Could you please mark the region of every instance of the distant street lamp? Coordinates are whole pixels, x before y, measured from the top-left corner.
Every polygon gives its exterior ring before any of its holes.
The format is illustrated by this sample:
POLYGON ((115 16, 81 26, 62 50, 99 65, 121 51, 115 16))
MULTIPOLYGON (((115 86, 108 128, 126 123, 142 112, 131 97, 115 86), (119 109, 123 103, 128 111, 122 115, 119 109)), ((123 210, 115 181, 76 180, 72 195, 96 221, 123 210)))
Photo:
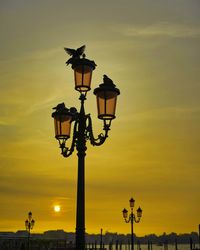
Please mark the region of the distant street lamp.
POLYGON ((139 223, 140 220, 142 216, 142 209, 140 207, 136 210, 137 212, 137 219, 136 217, 134 213, 133 214, 133 209, 135 201, 132 197, 129 201, 130 203, 131 212, 128 217, 128 211, 124 208, 122 212, 123 213, 123 217, 126 223, 132 222, 131 223, 131 250, 134 250, 134 243, 133 226, 134 221, 135 223, 139 223))
POLYGON ((103 248, 103 229, 101 227, 100 234, 100 250, 104 249, 103 248))
POLYGON ((104 133, 99 134, 97 138, 94 137, 92 125, 92 120, 90 114, 85 114, 84 102, 85 102, 87 93, 91 88, 92 73, 96 66, 95 62, 85 58, 84 50, 86 46, 82 46, 76 50, 65 48, 65 51, 72 56, 66 63, 71 64, 74 71, 75 88, 80 94, 79 99, 81 103, 80 112, 77 112, 77 109, 73 107, 69 108, 66 108, 64 103, 59 103, 54 109, 56 110, 51 114, 54 119, 55 131, 55 137, 59 142, 61 153, 64 157, 69 157, 73 152, 76 146, 78 159, 78 171, 77 194, 76 221, 76 250, 85 250, 85 176, 85 157, 87 148, 86 143, 88 140, 94 146, 99 146, 103 144, 108 136, 108 131, 110 130, 111 122, 115 117, 115 113, 117 97, 120 93, 111 79, 104 75, 102 84, 100 84, 98 88, 94 89, 94 93, 96 96, 97 102, 98 118, 102 120, 104 125, 103 127, 104 133), (70 137, 71 126, 74 121, 72 140, 70 148, 66 147, 66 142, 70 137))
POLYGON ((34 226, 35 222, 36 221, 32 219, 32 212, 29 212, 28 214, 28 218, 25 222, 26 231, 28 232, 28 250, 30 249, 30 233, 34 226))

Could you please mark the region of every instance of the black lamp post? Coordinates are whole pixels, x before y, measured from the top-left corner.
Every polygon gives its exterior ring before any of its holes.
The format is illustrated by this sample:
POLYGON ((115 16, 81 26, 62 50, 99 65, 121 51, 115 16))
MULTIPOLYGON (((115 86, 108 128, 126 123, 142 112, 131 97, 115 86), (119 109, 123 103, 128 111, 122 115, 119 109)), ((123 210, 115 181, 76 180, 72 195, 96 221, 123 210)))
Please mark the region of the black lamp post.
POLYGON ((51 114, 54 119, 55 129, 55 136, 59 143, 61 150, 61 154, 65 157, 69 157, 73 152, 76 146, 78 159, 78 170, 77 193, 76 223, 76 250, 85 250, 85 176, 85 157, 87 148, 86 143, 88 140, 94 146, 98 146, 102 145, 108 136, 108 131, 110 130, 111 122, 115 117, 115 112, 117 97, 120 93, 119 89, 117 89, 111 79, 104 75, 102 84, 94 90, 97 100, 98 118, 103 120, 104 125, 103 127, 104 133, 99 134, 97 138, 94 137, 92 126, 92 120, 89 114, 85 113, 84 103, 86 99, 86 95, 90 88, 92 76, 92 72, 96 66, 95 62, 85 58, 85 54, 83 54, 85 47, 85 45, 76 50, 65 48, 66 52, 72 56, 67 62, 67 64, 72 64, 72 69, 74 70, 75 88, 80 94, 79 100, 81 101, 80 113, 74 107, 67 109, 64 103, 58 104, 54 109, 56 110, 51 114), (74 123, 73 128, 72 142, 70 148, 66 147, 66 142, 70 137, 71 124, 74 123))
POLYGON ((139 207, 137 210, 137 219, 136 217, 134 213, 133 214, 133 209, 135 201, 132 197, 129 201, 130 203, 131 212, 128 217, 128 212, 124 207, 123 211, 122 211, 125 222, 127 223, 131 222, 131 250, 134 250, 134 243, 133 226, 134 221, 135 223, 139 223, 140 220, 142 216, 142 209, 139 207))
POLYGON ((35 222, 36 221, 32 219, 32 212, 29 212, 28 214, 28 218, 25 222, 25 226, 28 233, 28 250, 30 249, 30 233, 34 226, 35 222))

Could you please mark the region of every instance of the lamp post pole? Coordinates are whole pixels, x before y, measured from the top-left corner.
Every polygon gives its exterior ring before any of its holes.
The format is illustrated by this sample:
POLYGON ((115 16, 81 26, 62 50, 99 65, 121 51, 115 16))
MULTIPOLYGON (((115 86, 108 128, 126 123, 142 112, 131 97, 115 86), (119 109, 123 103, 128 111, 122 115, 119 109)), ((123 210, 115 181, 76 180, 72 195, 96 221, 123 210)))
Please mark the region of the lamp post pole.
POLYGON ((101 227, 100 234, 100 250, 104 249, 103 248, 103 229, 101 227))
POLYGON ((32 219, 32 212, 29 212, 28 214, 28 218, 25 222, 25 226, 28 233, 28 250, 30 250, 30 236, 31 228, 32 230, 35 223, 35 220, 32 219))
POLYGON ((132 197, 129 201, 130 203, 131 212, 128 217, 128 212, 124 207, 123 211, 122 211, 125 222, 128 223, 130 222, 131 224, 131 250, 134 250, 134 235, 133 228, 134 222, 137 223, 139 223, 142 216, 142 209, 139 207, 137 210, 137 219, 136 217, 134 213, 133 214, 133 209, 135 201, 132 197))
POLYGON ((77 152, 78 160, 78 171, 77 192, 77 197, 76 226, 76 242, 80 245, 76 247, 79 249, 85 249, 85 159, 87 147, 86 146, 85 132, 86 126, 85 112, 84 107, 84 102, 85 98, 82 94, 81 97, 81 103, 80 116, 78 128, 78 135, 76 148, 78 153, 77 152))
POLYGON ((134 217, 133 213, 133 209, 131 207, 131 250, 134 250, 134 240, 133 227, 134 217))
POLYGON ((104 143, 108 136, 108 131, 110 130, 111 122, 115 117, 115 113, 117 97, 120 93, 111 79, 104 75, 102 84, 94 90, 97 100, 98 118, 103 120, 103 127, 104 133, 99 134, 97 138, 94 138, 91 115, 85 113, 84 103, 86 99, 86 95, 90 88, 92 73, 96 66, 95 62, 85 58, 84 50, 86 46, 82 46, 76 50, 65 48, 65 51, 72 57, 65 63, 71 64, 74 71, 75 83, 75 88, 80 94, 79 99, 81 103, 80 112, 77 112, 76 108, 72 107, 68 109, 63 102, 54 107, 55 111, 51 114, 54 119, 55 131, 55 137, 59 142, 61 153, 64 157, 69 157, 73 152, 75 148, 77 149, 78 163, 77 197, 76 218, 76 250, 85 250, 85 159, 87 147, 85 146, 88 139, 93 146, 99 146, 104 143), (73 123, 73 133, 71 145, 68 149, 66 142, 70 137, 71 124, 73 123))

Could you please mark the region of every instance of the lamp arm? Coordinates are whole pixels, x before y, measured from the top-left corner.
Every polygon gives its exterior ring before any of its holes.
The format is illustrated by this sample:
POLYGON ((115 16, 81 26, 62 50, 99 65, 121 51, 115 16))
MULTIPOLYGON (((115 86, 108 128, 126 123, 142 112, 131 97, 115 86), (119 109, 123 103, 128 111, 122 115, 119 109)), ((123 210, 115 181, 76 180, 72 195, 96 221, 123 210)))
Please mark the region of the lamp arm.
POLYGON ((76 120, 74 126, 73 131, 73 135, 72 142, 70 148, 66 147, 65 145, 66 141, 63 141, 61 144, 60 142, 61 154, 65 157, 69 157, 73 152, 75 147, 77 135, 77 130, 78 120, 76 120))
POLYGON ((86 139, 90 140, 90 143, 94 146, 99 146, 103 144, 108 136, 108 131, 110 129, 104 126, 104 130, 105 130, 104 134, 102 133, 98 135, 98 138, 95 138, 94 135, 92 125, 92 120, 90 114, 89 114, 87 115, 86 116, 86 122, 88 123, 86 129, 86 139))
POLYGON ((140 221, 140 217, 136 218, 134 214, 134 218, 133 216, 134 220, 134 222, 137 223, 141 222, 140 221))
POLYGON ((128 219, 124 218, 125 222, 128 223, 131 221, 131 216, 130 214, 128 219))

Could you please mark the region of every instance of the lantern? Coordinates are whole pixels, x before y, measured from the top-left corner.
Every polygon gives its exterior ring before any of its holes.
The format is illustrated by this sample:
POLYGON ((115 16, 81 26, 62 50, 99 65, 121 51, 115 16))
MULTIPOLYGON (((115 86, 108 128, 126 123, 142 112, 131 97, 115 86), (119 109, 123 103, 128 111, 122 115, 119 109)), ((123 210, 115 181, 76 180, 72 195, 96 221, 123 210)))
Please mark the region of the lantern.
POLYGON ((56 111, 52 113, 52 117, 54 118, 55 134, 56 139, 60 140, 61 139, 67 140, 70 137, 71 123, 73 119, 73 114, 70 110, 66 108, 64 103, 60 103, 62 104, 58 104, 57 107, 56 107, 52 109, 56 109, 56 111))
POLYGON ((31 229, 33 229, 35 222, 36 221, 32 219, 31 222, 31 229))
POLYGON ((131 209, 132 207, 133 209, 135 201, 132 197, 129 201, 131 209))
POLYGON ((142 209, 139 207, 137 210, 137 217, 140 218, 142 217, 142 209))
POLYGON ((94 94, 96 95, 97 100, 98 118, 104 120, 111 120, 115 118, 115 113, 116 107, 117 97, 120 93, 119 89, 117 89, 113 83, 113 81, 105 75, 104 74, 103 83, 99 85, 99 87, 94 90, 94 94))
POLYGON ((127 219, 128 215, 128 211, 124 208, 122 212, 123 214, 124 219, 127 219))
POLYGON ((25 222, 26 231, 27 230, 29 229, 29 223, 27 219, 25 222))
POLYGON ((78 58, 74 60, 72 64, 72 68, 74 71, 75 89, 81 93, 84 93, 90 90, 91 81, 92 77, 92 73, 95 68, 96 65, 94 61, 89 60, 84 57, 82 58, 78 58))

